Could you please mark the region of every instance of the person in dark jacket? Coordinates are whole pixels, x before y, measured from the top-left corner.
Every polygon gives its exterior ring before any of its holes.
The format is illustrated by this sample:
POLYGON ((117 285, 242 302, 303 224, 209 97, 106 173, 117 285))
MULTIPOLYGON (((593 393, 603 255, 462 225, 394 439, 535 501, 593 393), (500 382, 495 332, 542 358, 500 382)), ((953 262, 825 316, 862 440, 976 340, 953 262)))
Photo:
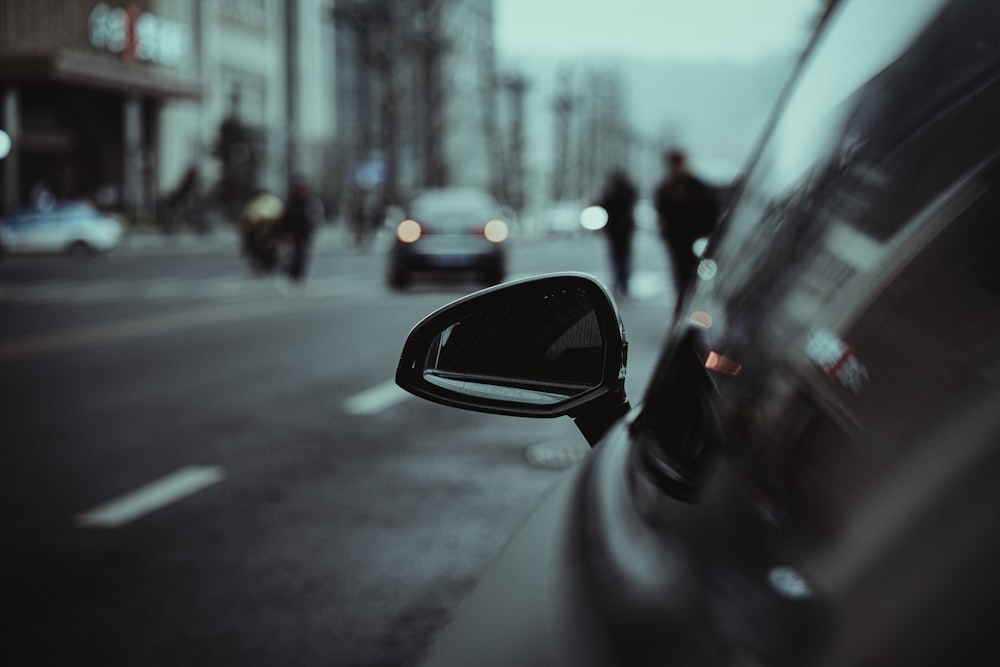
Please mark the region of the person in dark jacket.
POLYGON ((323 203, 312 192, 309 180, 300 175, 293 179, 290 193, 285 204, 282 226, 284 235, 291 244, 291 255, 288 272, 292 281, 299 284, 304 283, 309 253, 314 235, 324 217, 323 203))
POLYGON ((658 186, 654 195, 654 205, 658 215, 660 234, 667 248, 679 301, 696 271, 698 260, 694 247, 696 241, 711 235, 715 228, 719 212, 718 199, 712 188, 691 172, 685 155, 682 151, 674 149, 664 155, 669 174, 658 186))
POLYGON ((608 243, 612 272, 613 288, 621 296, 628 296, 632 265, 632 239, 635 227, 634 210, 638 197, 637 189, 623 168, 614 168, 608 175, 607 180, 597 205, 606 211, 608 218, 604 229, 608 243))

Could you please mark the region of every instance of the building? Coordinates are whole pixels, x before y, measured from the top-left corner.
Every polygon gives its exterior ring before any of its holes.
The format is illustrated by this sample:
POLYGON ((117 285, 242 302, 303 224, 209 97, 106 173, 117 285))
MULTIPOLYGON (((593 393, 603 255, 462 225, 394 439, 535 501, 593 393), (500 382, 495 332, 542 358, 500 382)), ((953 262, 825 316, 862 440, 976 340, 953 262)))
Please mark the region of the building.
POLYGON ((0 125, 13 139, 12 153, 0 165, 2 208, 9 209, 30 199, 33 188, 43 184, 59 197, 93 197, 99 204, 141 216, 150 213, 192 173, 196 174, 203 194, 216 201, 227 196, 237 198, 258 184, 282 193, 293 171, 311 176, 322 194, 336 190, 335 178, 327 177, 335 145, 334 55, 330 0, 0 0, 0 125))
POLYGON ((338 168, 341 179, 348 187, 349 206, 355 219, 365 219, 370 207, 399 204, 421 188, 445 185, 474 185, 496 190, 495 162, 490 158, 496 147, 495 98, 495 52, 493 38, 493 0, 336 0, 333 14, 336 27, 337 96, 339 104, 337 136, 341 137, 338 168))

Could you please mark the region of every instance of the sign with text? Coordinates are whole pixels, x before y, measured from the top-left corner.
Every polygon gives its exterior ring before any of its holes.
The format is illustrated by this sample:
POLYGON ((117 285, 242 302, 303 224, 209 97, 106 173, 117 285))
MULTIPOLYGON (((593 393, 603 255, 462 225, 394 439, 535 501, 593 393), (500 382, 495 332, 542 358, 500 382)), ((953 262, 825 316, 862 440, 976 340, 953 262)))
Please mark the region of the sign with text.
POLYGON ((167 65, 175 64, 184 58, 190 50, 191 38, 191 27, 179 21, 164 18, 142 10, 133 4, 127 8, 110 6, 100 2, 92 11, 89 18, 88 35, 91 46, 121 55, 122 60, 151 62, 167 65))

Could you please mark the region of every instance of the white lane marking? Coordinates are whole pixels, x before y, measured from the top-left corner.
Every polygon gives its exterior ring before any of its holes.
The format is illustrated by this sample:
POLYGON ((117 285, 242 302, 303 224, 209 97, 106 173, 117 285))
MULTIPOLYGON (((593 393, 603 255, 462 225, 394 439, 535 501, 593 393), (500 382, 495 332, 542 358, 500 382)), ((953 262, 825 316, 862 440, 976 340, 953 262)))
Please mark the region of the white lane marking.
POLYGON ((188 466, 128 493, 101 504, 77 516, 77 524, 82 527, 116 528, 200 491, 222 480, 224 476, 222 468, 213 466, 188 466))
POLYGON ((348 398, 344 404, 344 409, 348 414, 357 415, 369 415, 378 413, 408 398, 410 394, 390 380, 348 398))
POLYGON ((527 448, 525 452, 527 460, 534 466, 546 468, 561 469, 567 468, 586 457, 591 449, 585 442, 572 440, 558 440, 538 443, 527 448))

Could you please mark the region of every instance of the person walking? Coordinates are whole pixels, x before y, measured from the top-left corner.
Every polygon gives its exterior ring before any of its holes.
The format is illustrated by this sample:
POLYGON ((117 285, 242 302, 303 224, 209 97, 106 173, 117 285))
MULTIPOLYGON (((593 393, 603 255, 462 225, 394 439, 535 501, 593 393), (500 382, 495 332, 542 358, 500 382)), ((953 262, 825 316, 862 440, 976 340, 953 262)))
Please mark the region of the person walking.
POLYGON ((632 183, 624 169, 616 168, 610 171, 597 205, 606 211, 608 218, 604 230, 607 239, 612 273, 613 290, 620 296, 627 297, 629 292, 629 285, 632 267, 632 241, 635 225, 634 210, 638 197, 637 187, 632 183))
POLYGON ((283 234, 291 244, 291 256, 288 268, 289 278, 297 285, 304 284, 311 245, 315 234, 324 217, 324 208, 319 198, 313 194, 309 181, 303 175, 298 175, 293 178, 290 193, 285 203, 282 225, 283 234))
POLYGON ((678 306, 696 270, 698 259, 693 246, 697 240, 711 235, 715 228, 719 212, 718 200, 712 188, 691 172, 685 153, 673 148, 664 154, 667 175, 656 188, 654 195, 654 206, 658 215, 659 232, 667 248, 678 298, 678 306))

